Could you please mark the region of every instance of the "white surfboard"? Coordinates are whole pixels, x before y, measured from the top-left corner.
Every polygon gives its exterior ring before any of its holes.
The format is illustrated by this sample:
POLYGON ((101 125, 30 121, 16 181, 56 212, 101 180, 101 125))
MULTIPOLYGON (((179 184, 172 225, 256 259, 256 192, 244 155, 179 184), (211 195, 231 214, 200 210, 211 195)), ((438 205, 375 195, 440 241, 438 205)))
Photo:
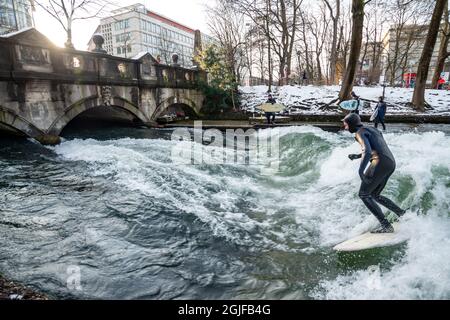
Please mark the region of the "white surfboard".
POLYGON ((394 223, 393 226, 395 230, 395 233, 373 234, 368 232, 358 236, 350 239, 335 246, 333 249, 337 251, 346 252, 358 251, 382 247, 391 246, 399 244, 408 240, 408 239, 405 235, 400 233, 400 227, 399 223, 394 223))
POLYGON ((371 123, 372 122, 377 118, 379 110, 377 109, 379 108, 376 108, 373 113, 370 119, 371 123))
POLYGON ((285 109, 284 105, 280 104, 263 103, 259 108, 260 109, 265 112, 280 112, 285 109))

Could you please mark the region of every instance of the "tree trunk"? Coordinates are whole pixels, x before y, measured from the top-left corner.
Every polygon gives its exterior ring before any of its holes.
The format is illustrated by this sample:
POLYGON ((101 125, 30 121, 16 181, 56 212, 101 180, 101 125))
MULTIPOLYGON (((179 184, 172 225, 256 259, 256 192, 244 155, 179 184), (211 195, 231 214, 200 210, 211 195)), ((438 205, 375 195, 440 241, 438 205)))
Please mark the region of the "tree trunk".
POLYGON ((412 104, 415 109, 419 111, 425 111, 425 95, 426 83, 431 60, 434 49, 438 36, 441 19, 445 8, 449 0, 437 0, 432 17, 427 37, 419 64, 418 69, 416 80, 416 84, 412 100, 412 104))
POLYGON ((266 19, 266 33, 268 44, 268 64, 269 80, 268 91, 271 92, 273 79, 273 73, 271 51, 271 42, 270 35, 269 16, 269 12, 270 0, 268 0, 266 6, 267 4, 266 19))
POLYGON ((322 79, 323 81, 322 74, 322 69, 321 65, 320 56, 319 54, 316 54, 317 71, 317 75, 318 85, 322 85, 322 79))
POLYGON ((281 40, 280 71, 280 79, 281 85, 286 85, 286 70, 288 50, 289 34, 287 18, 286 4, 284 0, 279 0, 278 2, 280 6, 280 12, 282 35, 281 40))
POLYGON ((285 77, 286 77, 285 73, 285 69, 284 67, 286 63, 283 57, 282 56, 279 62, 279 81, 278 79, 279 86, 285 85, 285 77))
POLYGON ((352 18, 353 24, 352 28, 351 45, 349 59, 346 70, 345 75, 339 95, 339 100, 342 101, 350 99, 351 93, 353 89, 353 85, 357 66, 361 50, 362 42, 362 37, 364 21, 364 14, 365 0, 352 0, 352 18))
POLYGON ((432 88, 437 88, 440 77, 441 72, 444 70, 445 62, 449 55, 448 50, 447 51, 450 38, 449 30, 448 7, 448 2, 447 4, 444 13, 445 20, 444 24, 444 28, 442 34, 440 46, 439 53, 437 60, 437 63, 432 81, 432 88))
MULTIPOLYGON (((339 25, 340 11, 340 0, 336 0, 336 12, 333 16, 332 18, 333 22, 333 35, 332 40, 330 68, 330 74, 331 84, 336 84, 338 83, 338 79, 336 79, 337 65, 337 60, 338 56, 337 52, 338 32, 339 25)), ((331 8, 330 11, 331 13, 331 8)))
POLYGON ((65 47, 70 49, 74 49, 74 46, 72 42, 72 23, 71 19, 68 19, 67 32, 67 40, 65 44, 65 47))

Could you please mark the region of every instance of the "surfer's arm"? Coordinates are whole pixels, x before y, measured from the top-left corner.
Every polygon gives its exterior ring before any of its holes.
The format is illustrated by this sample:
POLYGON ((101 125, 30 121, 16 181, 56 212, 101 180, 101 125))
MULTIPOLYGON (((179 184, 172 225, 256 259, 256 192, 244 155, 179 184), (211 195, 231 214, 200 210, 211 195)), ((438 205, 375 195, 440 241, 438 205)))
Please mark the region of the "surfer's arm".
POLYGON ((355 135, 357 140, 360 144, 362 148, 362 159, 361 164, 359 170, 359 174, 362 180, 366 178, 364 174, 364 172, 371 158, 372 150, 369 140, 364 131, 363 132, 359 132, 355 135))

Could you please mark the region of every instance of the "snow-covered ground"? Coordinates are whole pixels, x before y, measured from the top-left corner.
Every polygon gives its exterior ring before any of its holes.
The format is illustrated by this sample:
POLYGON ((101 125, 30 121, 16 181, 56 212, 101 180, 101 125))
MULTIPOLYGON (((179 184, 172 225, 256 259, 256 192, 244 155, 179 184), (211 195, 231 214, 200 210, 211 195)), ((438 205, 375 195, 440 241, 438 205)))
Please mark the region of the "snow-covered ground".
MULTIPOLYGON (((282 87, 272 87, 272 93, 277 102, 286 106, 286 111, 290 114, 335 114, 340 112, 336 103, 329 108, 323 108, 324 106, 337 98, 340 90, 340 86, 282 86, 282 87)), ((388 105, 387 114, 420 114, 415 112, 410 108, 405 105, 412 100, 413 89, 405 88, 396 88, 386 87, 385 96, 385 100, 388 105)), ((255 86, 251 87, 240 87, 242 104, 243 108, 249 112, 258 112, 255 108, 263 103, 267 100, 267 86, 255 86)), ((432 109, 427 110, 425 114, 435 114, 450 115, 450 91, 444 90, 426 90, 426 100, 432 107, 432 109)), ((354 91, 362 100, 361 105, 365 105, 362 109, 361 114, 371 114, 375 107, 379 96, 381 96, 384 88, 380 86, 378 87, 354 87, 354 91)))

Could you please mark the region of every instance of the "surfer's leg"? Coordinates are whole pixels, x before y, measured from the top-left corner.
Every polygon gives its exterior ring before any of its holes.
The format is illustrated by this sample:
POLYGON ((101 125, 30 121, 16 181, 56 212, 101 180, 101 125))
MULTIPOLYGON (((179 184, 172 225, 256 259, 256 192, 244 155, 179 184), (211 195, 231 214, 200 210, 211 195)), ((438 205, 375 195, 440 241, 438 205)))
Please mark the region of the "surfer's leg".
POLYGON ((384 189, 387 183, 393 172, 392 170, 387 176, 374 191, 373 194, 374 200, 383 206, 395 213, 399 217, 403 216, 406 212, 407 211, 402 209, 397 205, 393 202, 393 201, 386 197, 381 195, 381 193, 384 189))
POLYGON ((387 228, 391 227, 390 223, 386 218, 381 209, 374 199, 373 193, 377 186, 378 186, 377 179, 373 179, 370 183, 366 183, 362 182, 361 187, 359 192, 359 196, 365 205, 378 220, 383 228, 387 228))
POLYGON ((402 209, 391 200, 383 196, 380 195, 375 198, 375 199, 378 203, 395 213, 396 215, 400 217, 404 215, 406 212, 407 211, 402 209))

